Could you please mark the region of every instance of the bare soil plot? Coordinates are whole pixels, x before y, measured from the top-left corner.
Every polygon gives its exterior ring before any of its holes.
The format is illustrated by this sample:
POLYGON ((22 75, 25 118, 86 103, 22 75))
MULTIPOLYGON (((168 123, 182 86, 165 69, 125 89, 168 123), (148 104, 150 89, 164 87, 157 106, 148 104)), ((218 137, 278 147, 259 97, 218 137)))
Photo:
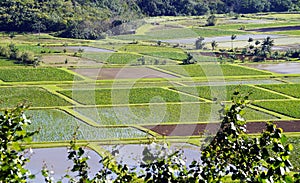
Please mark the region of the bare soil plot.
POLYGON ((75 66, 101 66, 102 64, 103 63, 96 62, 85 58, 75 57, 63 55, 50 55, 46 56, 43 56, 42 58, 42 62, 45 64, 53 66, 68 66, 66 67, 75 66), (66 62, 67 59, 67 64, 66 62))
POLYGON ((285 26, 281 27, 271 27, 267 28, 251 29, 246 31, 249 31, 264 32, 271 32, 284 31, 299 30, 300 30, 300 26, 285 26))
MULTIPOLYGON (((211 123, 209 124, 189 124, 167 125, 145 126, 144 127, 153 131, 161 135, 168 136, 196 136, 202 134, 206 130, 210 129, 215 131, 219 129, 218 128, 219 124, 215 124, 211 123)), ((284 132, 300 132, 300 122, 299 120, 297 121, 281 121, 275 122, 276 126, 284 130, 284 132)), ((247 132, 250 133, 259 133, 263 131, 266 127, 266 123, 264 122, 250 122, 248 123, 247 124, 247 132)))
POLYGON ((106 79, 128 79, 149 78, 177 78, 177 76, 176 76, 158 71, 153 69, 147 68, 130 68, 126 67, 128 68, 87 68, 83 69, 83 68, 78 69, 74 69, 72 70, 84 76, 90 77, 90 78, 99 80, 106 79))

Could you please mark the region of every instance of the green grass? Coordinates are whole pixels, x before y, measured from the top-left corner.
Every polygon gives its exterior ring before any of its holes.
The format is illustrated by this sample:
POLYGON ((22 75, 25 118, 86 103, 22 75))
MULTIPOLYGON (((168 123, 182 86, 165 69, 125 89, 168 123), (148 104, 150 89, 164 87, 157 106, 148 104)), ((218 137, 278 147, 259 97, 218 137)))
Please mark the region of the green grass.
POLYGON ((300 98, 300 92, 299 87, 300 89, 300 84, 274 84, 272 85, 258 85, 258 86, 272 90, 288 95, 298 98, 300 98))
POLYGON ((152 38, 160 40, 159 39, 165 40, 163 39, 174 39, 185 38, 196 37, 199 35, 196 32, 191 29, 185 28, 174 28, 172 29, 156 30, 154 31, 146 32, 146 35, 152 38))
POLYGON ((83 57, 94 60, 98 62, 103 62, 111 64, 123 64, 136 63, 138 58, 141 58, 142 56, 137 54, 127 53, 85 53, 84 52, 83 57))
POLYGON ((300 162, 299 160, 300 156, 299 151, 300 153, 300 137, 288 137, 287 143, 289 143, 293 145, 294 149, 291 154, 290 157, 291 162, 294 168, 293 170, 295 171, 299 171, 300 169, 300 162))
POLYGON ((27 87, 29 88, 23 87, 1 87, 0 90, 0 107, 2 108, 13 107, 19 103, 24 101, 25 100, 28 102, 26 103, 31 105, 29 106, 38 107, 62 106, 70 105, 70 103, 69 103, 63 99, 50 93, 44 89, 36 87, 27 87))
MULTIPOLYGON (((83 84, 77 85, 82 89, 88 89, 93 88, 98 89, 117 88, 149 88, 164 87, 181 86, 177 83, 174 83, 170 81, 165 81, 161 80, 157 81, 146 81, 138 80, 133 83, 124 81, 125 82, 118 82, 117 84, 113 82, 109 83, 110 82, 105 83, 101 83, 83 84)), ((74 85, 72 84, 62 84, 57 86, 63 89, 69 90, 74 89, 74 85)))
POLYGON ((273 14, 261 15, 260 16, 260 17, 265 18, 272 18, 277 19, 292 20, 296 20, 298 21, 300 17, 300 15, 298 14, 292 13, 288 14, 290 13, 281 13, 283 14, 279 13, 280 14, 276 13, 275 14, 271 13, 273 14))
POLYGON ((245 34, 247 33, 243 31, 233 30, 225 30, 220 28, 216 29, 215 27, 210 27, 212 28, 173 28, 169 29, 153 30, 150 31, 145 33, 145 35, 126 35, 116 36, 113 38, 128 40, 135 40, 133 39, 142 40, 160 40, 177 39, 190 38, 194 38, 199 36, 208 37, 220 36, 236 34, 240 35, 241 34, 245 34))
POLYGON ((256 102, 254 103, 255 105, 272 111, 285 115, 296 118, 300 118, 300 101, 295 101, 291 100, 289 101, 270 101, 256 102))
POLYGON ((299 36, 300 34, 300 30, 294 30, 290 31, 277 31, 273 33, 279 34, 288 35, 299 36))
POLYGON ((72 136, 77 127, 79 127, 76 138, 79 140, 96 140, 128 138, 140 138, 148 135, 136 129, 130 128, 97 128, 90 126, 63 112, 58 110, 31 110, 26 112, 27 115, 31 116, 32 126, 31 124, 28 128, 29 131, 40 129, 39 134, 35 135, 33 140, 36 142, 66 141, 70 141, 72 138, 72 136))
POLYGON ((153 103, 176 102, 187 102, 194 101, 192 102, 200 101, 196 98, 185 95, 179 94, 176 92, 171 91, 160 88, 133 88, 131 89, 113 89, 91 90, 69 90, 59 91, 63 94, 79 102, 79 103, 93 105, 95 104, 98 105, 125 104, 153 103))
POLYGON ((194 28, 190 30, 194 31, 198 36, 206 37, 210 37, 231 35, 235 34, 237 35, 246 34, 246 32, 242 31, 240 31, 236 30, 236 31, 220 29, 204 28, 194 28))
POLYGON ((235 91, 238 91, 243 94, 252 93, 249 97, 250 100, 257 100, 278 99, 285 99, 285 97, 269 92, 267 92, 263 90, 249 86, 245 85, 227 85, 225 86, 209 86, 189 87, 178 87, 174 88, 174 89, 194 95, 200 96, 200 97, 212 100, 212 99, 216 98, 220 100, 224 100, 230 101, 232 96, 235 91))
POLYGON ((0 57, 0 67, 12 66, 16 66, 16 65, 13 60, 11 60, 4 58, 0 57))
POLYGON ((25 68, 0 68, 0 79, 6 82, 18 82, 39 81, 69 81, 78 80, 78 77, 75 78, 74 75, 60 69, 54 68, 34 68, 29 67, 25 68))
POLYGON ((156 57, 163 58, 171 59, 173 60, 177 60, 181 61, 187 58, 187 54, 178 52, 153 52, 149 53, 151 52, 147 52, 145 53, 141 53, 143 54, 156 57))
MULTIPOLYGON (((112 107, 90 108, 78 108, 75 110, 86 116, 101 125, 119 125, 136 124, 140 125, 147 124, 178 122, 178 123, 195 122, 202 121, 200 122, 211 121, 219 121, 219 116, 217 111, 222 108, 218 104, 214 106, 213 113, 211 110, 211 104, 202 103, 200 104, 161 104, 137 106, 123 107, 112 107)), ((258 111, 253 110, 248 108, 244 117, 248 120, 265 120, 276 119, 275 117, 258 111)))
POLYGON ((171 29, 154 30, 147 32, 143 35, 125 35, 117 36, 113 37, 113 38, 125 40, 157 40, 176 39, 185 38, 196 37, 198 36, 195 32, 190 29, 186 28, 175 28, 171 29))
POLYGON ((213 82, 213 81, 208 83, 208 82, 186 81, 180 82, 182 83, 189 86, 198 86, 215 85, 251 85, 268 84, 281 84, 283 83, 279 81, 274 79, 263 79, 257 78, 259 79, 254 79, 250 78, 241 80, 242 79, 236 78, 238 79, 228 79, 227 81, 225 77, 225 81, 219 81, 213 82))
POLYGON ((158 66, 159 68, 182 75, 188 77, 199 77, 220 76, 236 76, 255 75, 267 75, 270 73, 263 72, 256 70, 248 68, 225 64, 222 65, 218 64, 205 64, 201 65, 199 64, 195 64, 197 65, 192 65, 172 66, 158 66))
POLYGON ((128 45, 123 47, 119 50, 122 51, 131 52, 144 53, 161 52, 175 52, 184 53, 184 51, 182 49, 178 48, 166 47, 160 46, 156 46, 140 45, 128 45))
POLYGON ((58 51, 47 47, 37 46, 38 45, 23 44, 19 44, 21 45, 16 45, 19 51, 23 52, 26 51, 30 51, 34 53, 35 54, 41 54, 42 52, 47 53, 51 53, 55 51, 58 51))
POLYGON ((290 26, 294 25, 298 25, 298 23, 286 22, 273 22, 275 23, 270 23, 254 24, 230 24, 218 25, 214 27, 216 28, 226 30, 238 30, 241 26, 245 26, 246 28, 246 30, 251 29, 265 28, 272 27, 290 26))

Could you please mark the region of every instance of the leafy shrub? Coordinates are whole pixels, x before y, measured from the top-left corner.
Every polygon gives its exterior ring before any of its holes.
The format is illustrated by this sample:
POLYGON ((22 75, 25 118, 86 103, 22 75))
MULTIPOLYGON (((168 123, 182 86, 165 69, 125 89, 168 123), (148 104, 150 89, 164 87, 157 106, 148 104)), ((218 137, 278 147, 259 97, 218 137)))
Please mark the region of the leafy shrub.
POLYGON ((24 168, 25 164, 30 160, 25 156, 25 147, 24 145, 30 142, 32 137, 36 132, 27 132, 26 127, 31 124, 31 121, 25 116, 23 112, 26 107, 21 105, 16 108, 11 110, 6 110, 0 117, 0 128, 1 132, 0 141, 1 139, 0 148, 0 181, 7 182, 27 182, 26 179, 35 177, 28 170, 24 168))
POLYGON ((217 22, 217 19, 215 15, 210 15, 207 20, 207 22, 206 26, 215 26, 217 22))

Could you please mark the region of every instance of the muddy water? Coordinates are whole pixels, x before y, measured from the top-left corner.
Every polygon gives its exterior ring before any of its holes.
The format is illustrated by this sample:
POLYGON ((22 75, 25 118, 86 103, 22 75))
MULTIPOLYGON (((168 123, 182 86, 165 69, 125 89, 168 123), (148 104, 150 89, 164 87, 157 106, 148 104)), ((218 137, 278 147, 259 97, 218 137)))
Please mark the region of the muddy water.
MULTIPOLYGON (((29 155, 30 157, 30 161, 26 166, 31 172, 32 173, 36 175, 36 177, 33 182, 39 183, 40 182, 44 182, 44 178, 40 172, 42 169, 44 163, 46 163, 48 169, 54 172, 53 176, 57 182, 62 176, 64 176, 65 175, 68 168, 72 168, 72 162, 67 160, 67 148, 63 147, 64 148, 47 148, 33 149, 33 153, 29 155)), ((90 175, 92 176, 103 167, 99 164, 100 156, 95 152, 91 150, 85 150, 87 156, 90 156, 90 160, 88 160, 88 162, 91 168, 90 171, 90 175)), ((68 181, 64 181, 62 182, 66 182, 68 181)), ((70 174, 73 175, 75 174, 70 174)))
POLYGON ((265 70, 277 73, 284 74, 300 74, 300 63, 286 62, 288 63, 271 64, 252 64, 247 66, 255 68, 259 69, 264 70, 265 70))
MULTIPOLYGON (((54 172, 53 176, 57 182, 61 177, 65 175, 67 170, 72 168, 72 162, 67 160, 67 148, 63 147, 61 148, 47 148, 33 149, 33 153, 30 156, 30 162, 26 166, 36 177, 34 180, 30 181, 35 183, 44 182, 44 178, 40 172, 42 169, 44 163, 46 163, 48 169, 54 172)), ((101 146, 105 149, 111 152, 115 157, 118 163, 122 164, 126 164, 132 167, 139 165, 141 160, 143 156, 143 151, 145 147, 152 148, 151 145, 131 144, 121 145, 111 146, 113 145, 101 146)), ((194 145, 183 143, 175 143, 170 146, 171 151, 174 152, 179 149, 183 150, 183 157, 185 160, 186 165, 190 165, 193 160, 200 161, 201 151, 200 153, 200 148, 194 145)), ((103 166, 98 162, 101 158, 97 153, 91 150, 86 150, 86 155, 90 157, 88 161, 89 166, 91 167, 90 172, 90 176, 93 177, 103 166)), ((63 183, 67 183, 67 179, 63 179, 63 183)), ((162 149, 156 149, 158 153, 162 149)), ((75 177, 75 174, 69 174, 75 177)), ((116 175, 112 175, 113 177, 116 175)))

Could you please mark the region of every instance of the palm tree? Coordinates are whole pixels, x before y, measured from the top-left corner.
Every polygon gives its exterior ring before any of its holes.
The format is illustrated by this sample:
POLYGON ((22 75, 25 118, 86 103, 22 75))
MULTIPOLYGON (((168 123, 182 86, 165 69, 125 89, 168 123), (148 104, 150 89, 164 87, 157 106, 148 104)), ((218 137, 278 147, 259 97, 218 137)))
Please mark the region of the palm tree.
POLYGON ((249 37, 248 42, 250 46, 251 42, 255 41, 254 40, 253 38, 249 37))
POLYGON ((268 36, 267 38, 263 40, 262 44, 261 49, 262 52, 264 57, 268 56, 267 55, 266 52, 268 52, 271 56, 271 50, 274 45, 274 40, 270 39, 272 38, 268 36))
POLYGON ((233 50, 233 41, 236 39, 237 35, 236 34, 232 34, 231 37, 231 42, 232 52, 233 50))
POLYGON ((212 50, 216 50, 215 49, 218 45, 218 44, 215 40, 211 43, 212 49, 212 50))

